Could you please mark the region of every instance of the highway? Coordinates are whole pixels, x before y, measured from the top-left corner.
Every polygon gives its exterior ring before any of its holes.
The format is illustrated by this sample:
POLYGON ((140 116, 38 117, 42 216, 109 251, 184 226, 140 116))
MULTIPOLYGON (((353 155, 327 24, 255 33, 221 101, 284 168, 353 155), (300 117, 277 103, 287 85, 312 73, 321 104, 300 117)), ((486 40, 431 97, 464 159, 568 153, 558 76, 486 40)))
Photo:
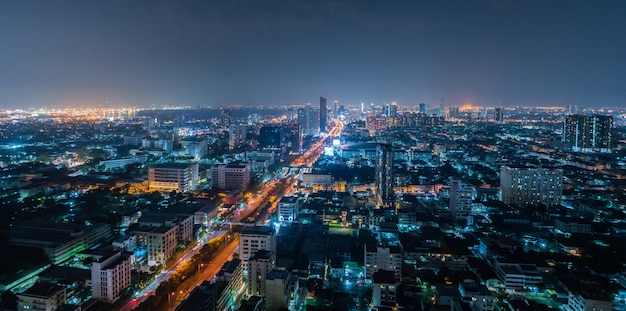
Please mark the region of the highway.
MULTIPOLYGON (((297 180, 295 177, 290 174, 279 179, 275 178, 270 181, 264 186, 259 194, 250 198, 244 208, 239 210, 239 212, 230 219, 226 219, 227 222, 236 223, 246 219, 252 215, 256 218, 258 215, 257 223, 262 223, 269 217, 269 213, 274 209, 279 199, 272 203, 272 207, 267 210, 261 212, 260 208, 269 202, 271 196, 279 194, 288 194, 297 180)), ((194 287, 201 284, 203 280, 212 279, 217 273, 225 262, 229 260, 236 251, 238 247, 238 239, 233 239, 226 248, 219 251, 212 263, 202 270, 202 276, 195 285, 187 288, 179 288, 177 293, 172 293, 171 302, 171 306, 167 308, 173 310, 181 301, 187 297, 194 287)), ((127 303, 119 310, 126 311, 131 311, 139 304, 147 299, 158 287, 160 283, 168 279, 176 270, 180 265, 198 253, 202 245, 199 244, 179 259, 169 270, 163 272, 148 286, 141 291, 138 296, 127 303)), ((309 167, 316 162, 323 152, 326 141, 338 136, 343 128, 343 124, 339 120, 333 119, 333 127, 329 132, 327 136, 323 137, 308 150, 292 162, 290 166, 299 167, 309 167)))
POLYGON ((210 280, 214 278, 216 274, 220 271, 225 262, 231 260, 234 253, 238 251, 239 239, 234 239, 214 257, 210 264, 200 267, 200 276, 196 282, 191 284, 186 284, 178 288, 178 292, 171 293, 172 295, 171 300, 172 304, 168 306, 168 310, 173 310, 185 299, 186 299, 194 288, 202 284, 206 280, 210 280))
MULTIPOLYGON (((154 293, 154 292, 162 282, 166 281, 184 262, 190 259, 195 255, 199 253, 200 249, 204 245, 198 244, 185 254, 175 263, 167 270, 161 272, 150 284, 140 291, 138 295, 134 298, 127 302, 119 311, 128 311, 132 310, 154 293)), ((209 240, 215 238, 222 238, 227 233, 223 231, 219 231, 217 232, 213 232, 209 240)))

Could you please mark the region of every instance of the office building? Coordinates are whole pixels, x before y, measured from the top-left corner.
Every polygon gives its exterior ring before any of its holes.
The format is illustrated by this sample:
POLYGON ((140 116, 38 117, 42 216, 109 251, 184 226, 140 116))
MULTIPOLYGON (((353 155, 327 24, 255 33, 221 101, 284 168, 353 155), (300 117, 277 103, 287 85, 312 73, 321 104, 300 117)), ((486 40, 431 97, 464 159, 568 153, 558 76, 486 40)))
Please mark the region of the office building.
POLYGON ((184 150, 186 155, 194 157, 197 160, 206 157, 207 151, 207 143, 205 138, 201 137, 188 137, 183 140, 181 144, 184 150))
POLYGON ((270 311, 287 310, 289 305, 290 292, 289 287, 290 275, 288 271, 284 270, 272 269, 267 275, 265 282, 265 289, 266 309, 270 311))
POLYGON ((25 291, 21 293, 16 294, 17 298, 17 310, 55 311, 65 304, 67 299, 66 288, 61 286, 46 282, 39 282, 41 283, 36 283, 25 291))
POLYGON ((235 124, 231 124, 229 128, 229 149, 232 150, 240 148, 245 145, 247 131, 248 127, 247 124, 241 123, 237 123, 235 124))
POLYGON ((165 263, 174 253, 178 245, 177 236, 178 230, 176 226, 170 226, 162 225, 158 227, 146 226, 142 226, 132 231, 132 232, 136 237, 138 246, 143 247, 147 250, 147 257, 148 265, 153 266, 165 263))
POLYGON ((242 259, 244 267, 244 275, 248 270, 248 261, 260 250, 270 251, 272 254, 276 254, 276 233, 274 228, 269 226, 245 226, 239 236, 239 246, 240 258, 242 259))
POLYGON ((284 128, 280 125, 268 125, 260 128, 258 141, 259 143, 259 148, 263 149, 278 150, 282 150, 285 144, 285 132, 284 128))
POLYGON ((494 120, 497 122, 503 122, 504 120, 504 108, 502 107, 496 107, 494 110, 494 120))
POLYGON ((104 240, 108 239, 111 235, 111 227, 107 224, 100 224, 96 223, 91 225, 64 223, 55 223, 40 221, 29 221, 12 227, 12 229, 4 232, 11 244, 19 246, 42 248, 52 263, 58 265, 66 262, 79 252, 89 248, 104 240))
POLYGON ((307 104, 306 106, 297 110, 297 123, 301 125, 302 134, 306 136, 314 136, 319 134, 319 116, 317 111, 311 108, 311 104, 307 104))
POLYGON ((424 103, 420 103, 419 106, 419 113, 424 114, 426 114, 426 104, 424 103))
POLYGON ((604 115, 583 115, 575 114, 566 116, 564 124, 563 141, 572 147, 572 151, 583 152, 610 152, 612 148, 612 136, 613 120, 612 116, 604 115))
POLYGON ((319 114, 320 118, 320 123, 319 132, 321 133, 325 133, 326 131, 327 117, 327 102, 326 98, 322 97, 320 97, 320 110, 319 114))
POLYGON ((92 294, 93 298, 110 303, 117 301, 121 296, 124 290, 130 286, 131 282, 131 259, 127 256, 119 251, 111 253, 109 256, 104 256, 92 262, 91 272, 92 290, 92 294))
POLYGON ((376 151, 376 166, 375 170, 376 174, 376 189, 378 197, 382 202, 382 206, 385 208, 393 208, 395 201, 393 178, 393 150, 391 145, 387 144, 378 144, 376 151))
POLYGON ((219 164, 211 167, 210 173, 211 175, 211 184, 213 188, 228 190, 245 190, 248 188, 250 180, 250 169, 248 164, 219 164))
POLYGON ((507 166, 501 166, 500 175, 500 190, 501 200, 506 204, 514 206, 522 206, 543 204, 547 206, 557 206, 561 204, 561 199, 563 187, 563 173, 562 169, 550 167, 507 166))
POLYGON ((148 173, 148 182, 150 191, 154 191, 169 192, 173 191, 182 192, 188 192, 196 189, 198 181, 198 163, 170 163, 166 164, 157 164, 149 166, 148 173))
POLYGON ((284 129, 285 139, 285 152, 295 153, 295 154, 299 153, 302 147, 303 140, 302 129, 302 125, 295 123, 293 124, 287 124, 283 125, 284 129))
POLYGON ((221 113, 220 126, 223 128, 229 128, 229 127, 234 121, 233 122, 232 112, 230 108, 220 108, 221 113))
POLYGON ((184 244, 190 242, 193 238, 193 230, 194 220, 193 215, 187 214, 152 213, 145 213, 139 218, 138 223, 140 227, 159 227, 164 225, 168 227, 176 227, 176 238, 178 243, 184 244))
POLYGON ((299 210, 299 202, 298 197, 294 196, 283 196, 280 200, 277 206, 278 215, 278 219, 281 223, 285 222, 286 223, 290 223, 296 221, 298 216, 299 210))
POLYGON ((450 191, 449 206, 449 210, 454 220, 458 217, 467 217, 471 213, 472 203, 475 196, 475 190, 473 186, 466 182, 462 180, 458 179, 452 179, 450 182, 450 191))

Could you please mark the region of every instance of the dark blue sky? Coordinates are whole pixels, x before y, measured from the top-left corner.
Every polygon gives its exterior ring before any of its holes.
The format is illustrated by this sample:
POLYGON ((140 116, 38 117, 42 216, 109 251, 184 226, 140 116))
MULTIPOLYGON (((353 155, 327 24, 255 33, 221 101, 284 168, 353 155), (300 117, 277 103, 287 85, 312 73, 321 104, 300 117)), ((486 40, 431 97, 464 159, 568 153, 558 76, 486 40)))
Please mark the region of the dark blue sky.
POLYGON ((109 102, 113 105, 159 105, 168 104, 221 106, 232 104, 259 105, 316 102, 320 95, 347 104, 365 102, 381 103, 395 101, 402 105, 424 102, 437 105, 443 97, 447 106, 468 103, 487 105, 566 105, 626 107, 626 1, 506 1, 363 1, 310 0, 260 1, 213 0, 195 1, 121 1, 57 1, 5 0, 0 3, 0 106, 23 107, 51 105, 95 105, 109 102))

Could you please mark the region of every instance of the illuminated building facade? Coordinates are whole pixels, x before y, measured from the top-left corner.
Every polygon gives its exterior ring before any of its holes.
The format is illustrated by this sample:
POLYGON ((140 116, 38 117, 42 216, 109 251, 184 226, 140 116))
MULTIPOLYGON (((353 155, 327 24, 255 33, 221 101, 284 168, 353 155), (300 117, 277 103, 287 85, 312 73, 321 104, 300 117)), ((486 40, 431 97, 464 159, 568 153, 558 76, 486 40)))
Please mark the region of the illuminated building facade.
POLYGON ((584 152, 590 152, 594 151, 603 152, 610 152, 612 147, 612 136, 613 120, 612 116, 604 115, 583 115, 576 114, 566 116, 564 124, 563 141, 570 144, 573 151, 584 152))
POLYGON ((320 97, 320 133, 326 133, 327 115, 327 102, 326 98, 322 97, 320 97))
POLYGON ((563 187, 563 173, 562 169, 546 167, 508 166, 502 166, 500 173, 500 190, 501 200, 506 204, 514 206, 526 206, 530 204, 543 204, 547 206, 557 206, 561 204, 561 199, 563 187))
POLYGON ((229 190, 246 190, 249 185, 250 179, 250 169, 248 165, 242 164, 219 164, 211 167, 211 183, 213 188, 229 190))
POLYGON ((119 252, 115 252, 108 256, 103 257, 96 260, 92 263, 91 271, 92 291, 93 298, 111 303, 119 299, 125 289, 129 287, 131 283, 131 261, 129 257, 119 252))
POLYGON ((391 145, 387 144, 378 144, 376 151, 376 166, 375 170, 376 174, 376 190, 377 194, 380 199, 384 208, 392 208, 395 202, 395 196, 393 186, 393 150, 391 145))
POLYGON ((156 191, 169 192, 173 191, 182 192, 186 192, 194 190, 197 186, 198 180, 198 163, 169 163, 167 164, 159 164, 151 165, 148 170, 149 187, 150 191, 156 191))

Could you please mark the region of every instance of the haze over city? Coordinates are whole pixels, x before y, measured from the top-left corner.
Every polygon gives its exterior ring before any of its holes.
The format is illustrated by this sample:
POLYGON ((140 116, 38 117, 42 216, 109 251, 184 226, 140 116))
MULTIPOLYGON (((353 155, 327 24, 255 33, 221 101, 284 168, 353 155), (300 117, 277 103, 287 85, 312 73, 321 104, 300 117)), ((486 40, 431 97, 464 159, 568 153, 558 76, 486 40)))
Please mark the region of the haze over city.
POLYGON ((236 104, 253 106, 313 103, 322 95, 345 104, 375 103, 380 105, 394 101, 401 105, 415 105, 422 102, 438 106, 443 98, 446 105, 535 106, 625 107, 626 90, 623 85, 626 68, 626 3, 621 1, 332 1, 61 1, 2 1, 0 5, 0 107, 15 107, 126 105, 147 106, 178 105, 219 107, 236 104))

